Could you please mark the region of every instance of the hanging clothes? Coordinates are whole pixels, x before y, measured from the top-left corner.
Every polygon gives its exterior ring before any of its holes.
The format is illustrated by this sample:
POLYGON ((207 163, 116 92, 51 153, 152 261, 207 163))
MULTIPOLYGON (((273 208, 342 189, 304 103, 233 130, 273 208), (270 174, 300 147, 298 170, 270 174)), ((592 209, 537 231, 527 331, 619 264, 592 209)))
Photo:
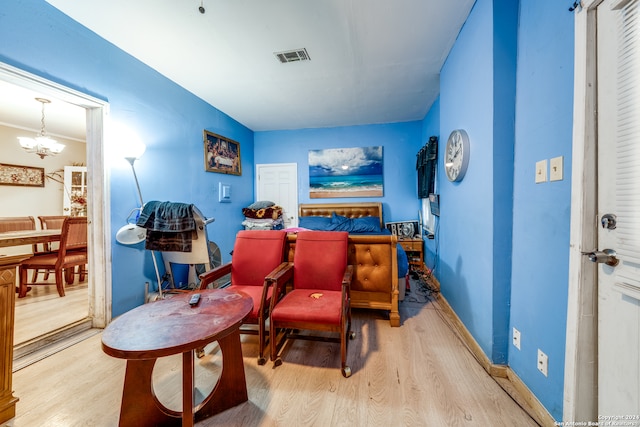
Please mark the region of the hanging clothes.
POLYGON ((142 212, 136 223, 137 226, 147 229, 145 245, 145 249, 155 251, 166 251, 191 252, 193 238, 197 238, 196 229, 196 224, 193 214, 193 205, 184 203, 170 202, 150 201, 144 205, 142 212))

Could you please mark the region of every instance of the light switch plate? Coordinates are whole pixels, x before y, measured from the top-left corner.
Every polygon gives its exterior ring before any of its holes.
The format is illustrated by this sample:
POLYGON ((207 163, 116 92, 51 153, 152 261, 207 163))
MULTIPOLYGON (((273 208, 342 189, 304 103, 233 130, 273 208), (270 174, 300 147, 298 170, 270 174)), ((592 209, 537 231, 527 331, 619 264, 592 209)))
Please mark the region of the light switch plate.
POLYGON ((558 181, 563 180, 563 156, 561 156, 550 159, 549 168, 549 181, 558 181))
POLYGON ((535 175, 535 183, 539 183, 546 182, 547 180, 547 159, 536 162, 535 175))
POLYGON ((231 186, 228 184, 219 183, 219 202, 222 203, 230 203, 231 201, 231 186))

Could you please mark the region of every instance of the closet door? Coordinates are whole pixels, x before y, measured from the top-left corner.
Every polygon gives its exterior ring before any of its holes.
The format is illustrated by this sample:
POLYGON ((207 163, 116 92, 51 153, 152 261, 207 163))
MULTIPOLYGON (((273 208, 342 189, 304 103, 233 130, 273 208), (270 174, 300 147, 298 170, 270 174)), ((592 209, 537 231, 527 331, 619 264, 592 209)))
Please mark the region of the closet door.
POLYGON ((272 201, 283 208, 283 212, 284 228, 297 227, 298 223, 298 206, 297 167, 297 163, 290 163, 286 164, 256 164, 256 201, 266 200, 272 201))

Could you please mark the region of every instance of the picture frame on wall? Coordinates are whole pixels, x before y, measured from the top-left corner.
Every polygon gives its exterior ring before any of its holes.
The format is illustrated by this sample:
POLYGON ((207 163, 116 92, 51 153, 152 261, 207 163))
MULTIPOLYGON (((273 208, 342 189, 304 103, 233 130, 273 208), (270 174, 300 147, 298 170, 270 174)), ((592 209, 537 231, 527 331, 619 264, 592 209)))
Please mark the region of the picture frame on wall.
POLYGON ((400 239, 411 239, 420 237, 420 225, 419 221, 413 220, 406 221, 386 222, 385 227, 390 231, 392 235, 396 236, 400 239))
POLYGON ((352 147, 346 148, 309 150, 309 195, 311 199, 320 198, 359 197, 383 197, 383 146, 374 146, 372 147, 352 147))
POLYGON ((235 175, 241 175, 241 164, 240 143, 209 131, 203 130, 204 148, 205 171, 210 172, 235 175))
POLYGON ((0 185, 22 186, 35 187, 45 187, 45 172, 44 168, 9 164, 0 164, 0 185))

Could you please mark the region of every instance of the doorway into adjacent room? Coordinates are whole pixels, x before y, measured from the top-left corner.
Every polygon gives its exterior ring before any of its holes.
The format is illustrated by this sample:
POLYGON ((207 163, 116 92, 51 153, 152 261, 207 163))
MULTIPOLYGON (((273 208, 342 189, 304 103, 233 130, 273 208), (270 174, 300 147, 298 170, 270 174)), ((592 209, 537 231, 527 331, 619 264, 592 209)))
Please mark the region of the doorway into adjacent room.
MULTIPOLYGON (((62 298, 55 293, 48 297, 42 290, 50 287, 42 287, 30 302, 17 301, 16 324, 20 323, 19 328, 27 327, 15 334, 14 349, 27 343, 30 351, 56 340, 59 331, 62 338, 84 329, 104 327, 110 319, 110 294, 106 290, 111 287, 110 278, 111 264, 105 254, 110 252, 110 231, 106 213, 109 199, 103 154, 103 125, 108 103, 31 74, 6 64, 0 63, 0 82, 40 94, 48 98, 74 105, 84 111, 86 132, 87 201, 89 262, 88 267, 89 274, 86 283, 81 284, 70 290, 69 295, 62 298), (62 317, 59 312, 66 312, 62 317), (95 199, 102 202, 94 203, 95 199)), ((62 190, 60 190, 60 212, 62 212, 62 190)), ((32 216, 37 217, 38 213, 34 211, 32 216)), ((19 356, 23 353, 19 352, 13 356, 19 356)), ((45 171, 50 174, 56 171, 45 171)))

